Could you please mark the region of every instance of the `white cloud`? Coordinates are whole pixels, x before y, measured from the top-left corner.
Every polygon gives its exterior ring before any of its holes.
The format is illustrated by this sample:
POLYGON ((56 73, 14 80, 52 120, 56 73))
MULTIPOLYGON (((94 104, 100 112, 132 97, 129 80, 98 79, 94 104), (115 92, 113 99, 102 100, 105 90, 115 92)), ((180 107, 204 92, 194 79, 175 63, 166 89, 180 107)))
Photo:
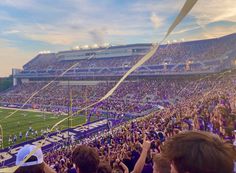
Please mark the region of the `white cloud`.
POLYGON ((143 0, 138 1, 139 0, 135 1, 131 8, 132 11, 137 12, 150 12, 167 13, 172 13, 178 11, 183 5, 185 1, 181 0, 170 0, 166 1, 160 0, 161 1, 151 0, 147 0, 143 1, 143 0))
POLYGON ((90 35, 94 43, 96 43, 101 44, 105 42, 107 33, 107 29, 105 27, 101 27, 103 28, 94 29, 90 31, 89 32, 90 35))
POLYGON ((235 33, 236 29, 236 25, 231 25, 233 26, 216 26, 206 27, 199 29, 198 29, 193 32, 183 33, 175 34, 171 35, 172 40, 173 39, 180 40, 184 37, 185 41, 199 40, 206 39, 216 38, 224 36, 230 34, 235 33))
MULTIPOLYGON (((215 22, 215 21, 224 20, 236 22, 236 5, 235 0, 213 0, 215 1, 207 0, 199 0, 191 11, 189 15, 194 15, 198 19, 202 21, 215 22)), ((154 1, 150 0, 140 1, 137 0, 132 6, 131 10, 137 12, 157 12, 161 14, 163 13, 168 14, 179 11, 183 5, 185 1, 183 0, 173 0, 163 1, 165 0, 159 1, 154 1)))
POLYGON ((196 30, 201 28, 201 26, 189 26, 185 27, 176 31, 174 31, 172 32, 173 36, 175 34, 181 34, 191 31, 196 30))
POLYGON ((121 15, 116 16, 120 20, 111 20, 112 17, 108 17, 103 19, 96 19, 86 20, 77 16, 78 15, 73 15, 65 16, 62 23, 58 21, 51 23, 41 23, 37 22, 27 23, 22 23, 15 20, 14 26, 9 28, 8 27, 4 34, 17 34, 21 37, 32 40, 45 42, 54 45, 65 45, 70 47, 76 44, 92 44, 96 43, 100 44, 104 42, 113 42, 112 38, 119 36, 119 37, 134 36, 142 36, 149 33, 149 26, 143 25, 144 22, 147 21, 144 17, 131 16, 121 15))
MULTIPOLYGON (((189 16, 192 16, 196 18, 196 21, 192 21, 190 22, 195 22, 195 24, 202 26, 215 22, 219 21, 223 21, 236 22, 236 4, 235 0, 199 0, 189 14, 189 16)), ((180 10, 183 5, 185 1, 186 0, 167 0, 169 1, 163 0, 158 1, 148 0, 143 1, 141 0, 137 0, 132 6, 131 10, 138 13, 143 12, 158 12, 159 15, 164 16, 170 16, 171 14, 176 13, 180 10)), ((188 31, 187 28, 186 31, 188 31)))
MULTIPOLYGON (((79 0, 70 0, 70 2, 63 2, 59 5, 65 4, 65 8, 62 9, 66 12, 64 16, 59 18, 54 13, 57 7, 45 6, 47 5, 35 0, 24 0, 20 1, 16 0, 2 0, 0 4, 10 6, 12 7, 29 11, 33 14, 36 12, 34 17, 30 20, 26 22, 20 18, 15 18, 11 25, 5 27, 5 31, 1 34, 17 34, 21 37, 32 40, 45 42, 54 45, 61 45, 72 46, 75 44, 88 44, 101 43, 106 41, 110 42, 117 41, 110 39, 116 37, 137 36, 143 36, 148 33, 150 33, 151 25, 149 16, 144 16, 135 12, 119 13, 109 13, 111 12, 108 6, 96 5, 91 2, 93 1, 79 0), (55 15, 55 20, 50 22, 43 19, 44 23, 40 22, 40 13, 45 14, 50 12, 51 15, 55 15), (104 14, 103 16, 99 16, 99 14, 104 14), (12 32, 14 31, 20 31, 18 32, 12 32)), ((153 21, 154 27, 158 27, 162 22, 158 16, 155 15, 150 18, 153 21)))
POLYGON ((71 36, 66 34, 60 33, 48 33, 36 34, 32 33, 28 33, 23 35, 25 36, 25 37, 32 40, 45 42, 50 44, 57 45, 70 45, 74 43, 75 40, 76 42, 76 37, 72 35, 71 36))
MULTIPOLYGON (((71 0, 68 2, 58 2, 61 4, 65 3, 65 8, 61 9, 57 9, 57 4, 53 7, 35 0, 24 0, 20 1, 16 0, 2 0, 0 3, 17 8, 31 10, 29 11, 39 10, 44 14, 50 12, 51 15, 55 15, 55 20, 50 22, 43 19, 44 23, 37 21, 36 17, 35 21, 22 22, 20 19, 14 19, 10 27, 6 26, 2 34, 17 34, 21 37, 32 40, 41 41, 54 45, 72 46, 76 44, 90 44, 106 42, 114 42, 118 40, 126 40, 130 39, 132 43, 134 36, 139 40, 145 40, 151 39, 156 40, 158 36, 165 32, 171 21, 169 17, 178 12, 185 1, 183 0, 162 0, 158 1, 150 0, 136 0, 129 6, 127 12, 122 13, 115 10, 111 12, 108 6, 104 6, 100 4, 94 5, 94 1, 78 0, 71 0), (61 18, 51 11, 58 11, 62 10, 68 12, 61 18), (152 26, 156 29, 158 28, 158 32, 153 33, 152 26), (103 13, 103 17, 99 15, 103 13)), ((183 20, 187 23, 182 23, 173 34, 178 34, 182 36, 189 31, 193 32, 201 28, 203 23, 206 24, 219 20, 235 21, 234 15, 235 17, 236 10, 233 4, 234 0, 225 0, 221 2, 220 0, 208 1, 198 1, 196 5, 190 13, 190 15, 194 16, 201 25, 197 26, 194 20, 190 22, 193 26, 189 27, 189 21, 183 20)), ((41 13, 36 13, 37 18, 40 14, 41 13)), ((5 19, 10 16, 5 15, 5 19)), ((0 21, 1 19, 1 11, 0 13, 0 21)), ((127 9, 121 9, 125 11, 127 9)))
POLYGON ((236 29, 236 25, 232 26, 218 26, 212 27, 208 29, 209 28, 204 29, 202 34, 202 38, 206 38, 207 39, 212 38, 221 37, 225 35, 232 34, 230 33, 235 33, 236 29))
POLYGON ((150 19, 152 23, 152 24, 154 27, 156 29, 162 26, 163 24, 163 19, 160 17, 156 15, 157 14, 153 12, 150 17, 150 19))
POLYGON ((7 30, 2 32, 2 34, 6 35, 11 34, 15 34, 21 32, 18 30, 13 30, 15 29, 11 30, 7 30))
POLYGON ((19 0, 21 1, 17 0, 1 0, 0 3, 0 5, 8 6, 13 7, 19 9, 23 9, 35 7, 35 1, 33 0, 19 0))
POLYGON ((74 42, 82 40, 87 40, 91 37, 90 36, 86 31, 82 30, 74 30, 69 27, 69 26, 62 24, 56 24, 58 23, 52 24, 37 24, 39 23, 31 24, 22 24, 18 23, 11 28, 10 27, 8 31, 3 32, 3 34, 18 34, 19 37, 31 40, 45 42, 54 45, 65 45, 69 46, 73 45, 74 42))
POLYGON ((197 20, 197 23, 202 26, 213 22, 221 21, 225 21, 236 22, 236 5, 235 0, 222 0, 206 1, 202 0, 204 1, 198 1, 193 9, 191 13, 197 20))

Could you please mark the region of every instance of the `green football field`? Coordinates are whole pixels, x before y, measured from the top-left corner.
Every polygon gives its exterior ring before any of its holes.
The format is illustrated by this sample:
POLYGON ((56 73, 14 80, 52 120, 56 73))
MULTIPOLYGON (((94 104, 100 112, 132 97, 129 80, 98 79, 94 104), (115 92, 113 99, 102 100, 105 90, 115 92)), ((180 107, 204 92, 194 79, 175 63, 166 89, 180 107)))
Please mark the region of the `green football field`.
MULTIPOLYGON (((0 125, 2 126, 3 132, 1 135, 1 131, 0 134, 1 136, 3 133, 3 144, 4 148, 7 147, 13 144, 10 144, 8 140, 10 135, 13 137, 16 133, 17 137, 17 141, 15 144, 25 141, 26 141, 25 133, 29 130, 29 127, 32 127, 33 130, 37 130, 39 137, 41 134, 41 129, 46 130, 47 128, 51 128, 54 124, 63 119, 66 118, 66 115, 62 115, 58 116, 51 113, 36 112, 30 111, 19 111, 10 117, 6 119, 5 117, 9 115, 16 110, 2 109, 0 107, 0 125), (19 138, 19 133, 22 132, 22 139, 19 138)), ((69 127, 72 127, 84 124, 86 121, 86 117, 84 116, 78 116, 71 118, 69 121, 69 127)), ((60 124, 57 128, 60 130, 68 128, 68 120, 65 120, 64 122, 60 124)), ((34 134, 29 133, 29 135, 28 140, 32 139, 36 137, 36 135, 34 134)), ((96 118, 92 117, 91 120, 92 121, 96 118)))

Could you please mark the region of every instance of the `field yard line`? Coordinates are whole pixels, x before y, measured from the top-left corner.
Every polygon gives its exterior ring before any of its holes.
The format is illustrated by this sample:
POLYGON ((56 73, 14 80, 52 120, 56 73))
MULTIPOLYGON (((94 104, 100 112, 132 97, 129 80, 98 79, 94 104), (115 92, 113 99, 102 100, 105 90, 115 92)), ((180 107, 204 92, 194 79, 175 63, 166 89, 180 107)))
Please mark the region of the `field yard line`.
MULTIPOLYGON (((53 114, 55 113, 43 111, 32 109, 20 109, 16 108, 2 107, 0 105, 0 109, 14 110, 18 110, 22 111, 29 112, 44 113, 53 114)), ((65 113, 61 114, 64 115, 68 115, 65 113)))

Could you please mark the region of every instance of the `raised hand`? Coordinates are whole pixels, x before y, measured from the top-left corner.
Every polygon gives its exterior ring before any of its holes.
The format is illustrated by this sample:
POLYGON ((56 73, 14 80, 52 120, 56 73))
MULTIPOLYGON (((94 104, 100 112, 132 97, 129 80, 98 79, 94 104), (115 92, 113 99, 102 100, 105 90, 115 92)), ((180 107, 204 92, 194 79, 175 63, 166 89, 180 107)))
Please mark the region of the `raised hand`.
POLYGON ((147 152, 150 148, 151 144, 152 141, 151 141, 147 139, 147 135, 145 134, 144 134, 142 148, 143 150, 147 150, 147 152))

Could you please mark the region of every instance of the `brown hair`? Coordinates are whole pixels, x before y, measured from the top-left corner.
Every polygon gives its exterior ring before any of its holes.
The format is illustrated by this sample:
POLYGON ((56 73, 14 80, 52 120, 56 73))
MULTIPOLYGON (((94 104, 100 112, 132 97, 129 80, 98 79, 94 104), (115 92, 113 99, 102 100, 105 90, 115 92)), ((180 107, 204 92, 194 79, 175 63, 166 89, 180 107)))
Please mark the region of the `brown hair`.
POLYGON ((232 173, 234 166, 234 161, 236 156, 236 152, 233 145, 224 142, 217 136, 213 134, 207 132, 193 131, 187 131, 189 132, 184 132, 174 136, 167 141, 164 146, 163 154, 168 160, 172 162, 178 173, 183 173, 187 172, 192 173, 232 173))
POLYGON ((43 163, 41 164, 30 166, 19 167, 15 172, 16 173, 45 173, 43 163))
POLYGON ((72 154, 72 160, 74 164, 75 162, 76 167, 79 168, 80 173, 95 173, 97 171, 99 163, 99 156, 95 149, 84 145, 83 145, 76 147, 72 154))
POLYGON ((153 161, 155 165, 155 168, 154 169, 160 173, 170 173, 171 168, 170 165, 169 161, 160 154, 155 154, 157 155, 154 155, 153 161))
MULTIPOLYGON (((45 173, 44 168, 44 163, 39 164, 30 166, 23 166, 18 168, 14 173, 45 173)), ((35 161, 37 160, 36 156, 32 156, 25 162, 30 162, 35 161)))
POLYGON ((100 163, 98 167, 97 173, 111 173, 112 171, 112 170, 111 166, 107 163, 103 162, 104 163, 100 163))

